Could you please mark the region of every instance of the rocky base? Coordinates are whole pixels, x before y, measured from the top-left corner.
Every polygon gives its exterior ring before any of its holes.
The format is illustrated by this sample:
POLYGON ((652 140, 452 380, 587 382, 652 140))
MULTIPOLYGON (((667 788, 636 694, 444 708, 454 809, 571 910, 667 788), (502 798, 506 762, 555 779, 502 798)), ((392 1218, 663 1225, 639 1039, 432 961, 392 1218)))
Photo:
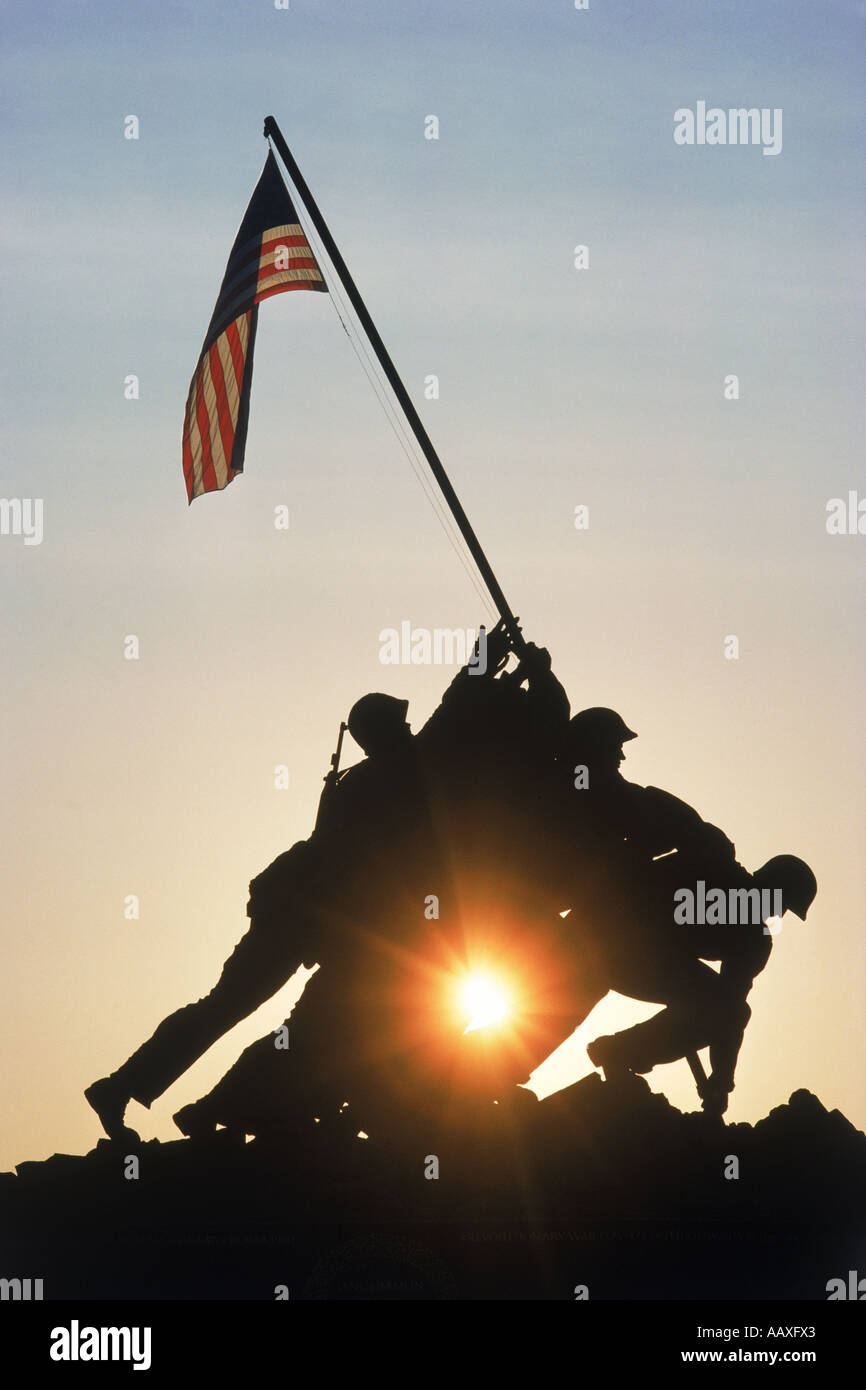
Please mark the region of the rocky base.
POLYGON ((619 1088, 593 1075, 539 1104, 501 1115, 473 1135, 422 1134, 416 1146, 408 1136, 399 1153, 383 1151, 375 1142, 313 1131, 303 1145, 275 1137, 246 1143, 222 1130, 209 1143, 153 1141, 128 1147, 104 1140, 86 1157, 59 1155, 0 1176, 0 1239, 5 1277, 43 1279, 44 1299, 444 1299, 827 1300, 827 1281, 866 1273, 866 1136, 803 1090, 755 1125, 724 1125, 698 1114, 683 1114, 637 1079, 619 1088))

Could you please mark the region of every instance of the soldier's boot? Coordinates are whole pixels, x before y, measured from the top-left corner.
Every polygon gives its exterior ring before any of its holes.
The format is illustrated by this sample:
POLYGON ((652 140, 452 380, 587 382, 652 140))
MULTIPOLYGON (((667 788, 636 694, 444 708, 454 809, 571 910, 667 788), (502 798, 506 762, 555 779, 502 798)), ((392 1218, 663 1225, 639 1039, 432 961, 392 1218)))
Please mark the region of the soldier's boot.
POLYGON ((92 1084, 85 1092, 85 1097, 98 1116, 108 1136, 115 1140, 130 1132, 124 1122, 126 1106, 133 1099, 147 1107, 189 1068, 236 1019, 214 1018, 214 1010, 207 999, 179 1010, 161 1023, 153 1035, 116 1071, 92 1084))
MULTIPOLYGON (((729 1094, 734 1088, 733 1068, 730 1050, 714 1046, 710 1050, 710 1057, 713 1064, 711 1071, 705 1082, 698 1086, 698 1091, 702 1101, 702 1108, 707 1115, 723 1116, 728 1107, 729 1094)), ((733 1059, 734 1063, 736 1059, 735 1053, 733 1059)))
POLYGON ((636 1079, 634 1067, 630 1065, 630 1060, 621 1040, 621 1035, 603 1035, 587 1045, 587 1054, 595 1067, 603 1070, 605 1081, 616 1085, 627 1084, 636 1079))
POLYGON ((84 1096, 96 1113, 108 1137, 113 1140, 129 1139, 136 1142, 140 1142, 140 1135, 125 1124, 125 1109, 131 1098, 122 1078, 117 1072, 98 1080, 85 1090, 84 1096))
POLYGON ((203 1140, 211 1137, 216 1133, 218 1121, 215 1116, 209 1113, 204 1100, 187 1104, 172 1116, 173 1121, 180 1131, 187 1137, 195 1141, 203 1140))
POLYGON ((698 1089, 702 1104, 702 1111, 709 1116, 719 1118, 726 1112, 728 1105, 729 1091, 711 1075, 698 1089))
POLYGON ((207 996, 178 1010, 160 1023, 152 1036, 115 1072, 88 1088, 84 1095, 98 1115, 109 1137, 118 1139, 126 1130, 123 1119, 126 1106, 133 1099, 147 1108, 177 1080, 226 1032, 272 996, 288 977, 277 954, 271 959, 267 954, 268 940, 261 935, 251 945, 249 932, 224 967, 219 982, 207 996))
MULTIPOLYGON (((291 1051, 276 1047, 274 1031, 249 1046, 206 1096, 181 1108, 172 1118, 182 1132, 192 1139, 201 1140, 213 1135, 219 1124, 235 1135, 292 1134, 312 1125, 316 1110, 316 1103, 305 1084, 311 1056, 300 1037, 301 1046, 291 1051)), ((300 1000, 295 1010, 303 1017, 300 1000)))

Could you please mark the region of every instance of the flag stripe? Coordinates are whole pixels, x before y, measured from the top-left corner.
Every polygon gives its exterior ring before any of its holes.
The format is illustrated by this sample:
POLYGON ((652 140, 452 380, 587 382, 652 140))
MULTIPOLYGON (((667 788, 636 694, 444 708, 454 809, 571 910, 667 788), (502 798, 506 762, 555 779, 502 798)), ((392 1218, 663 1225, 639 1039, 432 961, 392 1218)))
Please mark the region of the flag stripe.
POLYGON ((200 368, 196 383, 196 416, 201 440, 202 456, 202 485, 205 490, 212 490, 216 488, 216 483, 210 444, 210 429, 204 397, 203 384, 203 372, 200 368))
POLYGON ((202 450, 195 409, 195 382, 190 391, 187 409, 188 430, 185 436, 185 444, 189 453, 189 472, 187 476, 187 486, 197 495, 203 490, 202 475, 202 450))
POLYGON ((223 459, 227 473, 234 441, 234 426, 232 422, 237 418, 236 412, 232 412, 227 396, 218 344, 223 341, 222 337, 210 348, 210 373, 217 399, 217 422, 223 459))
POLYGON ((275 294, 288 290, 306 289, 310 288, 309 284, 300 281, 292 284, 278 284, 272 289, 268 290, 257 296, 257 303, 261 302, 275 294))
POLYGON ((228 339, 228 332, 218 339, 214 349, 218 351, 228 410, 232 420, 236 420, 239 403, 239 386, 237 374, 228 339))
POLYGON ((215 396, 210 373, 209 353, 203 360, 199 376, 201 395, 201 401, 204 411, 204 420, 207 438, 206 457, 209 461, 216 479, 219 475, 219 455, 221 451, 221 443, 219 438, 215 396))
POLYGON ((256 302, 262 297, 262 291, 271 291, 275 285, 288 289, 303 287, 307 287, 306 283, 318 276, 318 271, 309 269, 303 266, 269 273, 265 267, 263 278, 259 278, 256 302))
POLYGON ((225 335, 231 353, 238 393, 242 390, 248 322, 246 314, 242 319, 230 324, 225 335), (243 340, 240 329, 242 325, 244 330, 243 340))

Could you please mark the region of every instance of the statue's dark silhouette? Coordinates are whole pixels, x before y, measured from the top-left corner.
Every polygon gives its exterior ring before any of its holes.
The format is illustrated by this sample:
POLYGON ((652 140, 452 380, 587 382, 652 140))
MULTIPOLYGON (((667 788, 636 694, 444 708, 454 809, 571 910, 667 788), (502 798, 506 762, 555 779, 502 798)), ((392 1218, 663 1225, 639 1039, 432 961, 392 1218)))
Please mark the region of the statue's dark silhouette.
POLYGON ((720 1116, 725 1111, 750 1010, 746 998, 772 947, 764 924, 772 909, 805 915, 816 891, 814 877, 801 860, 779 856, 751 876, 737 861, 734 843, 676 796, 622 778, 623 745, 636 737, 616 712, 596 706, 569 718, 568 700, 544 650, 527 645, 514 672, 506 670, 510 641, 501 623, 486 638, 486 666, 474 659, 453 681, 436 711, 416 736, 408 726, 407 702, 379 692, 361 697, 348 716, 348 729, 366 757, 347 771, 328 774, 312 836, 281 855, 250 884, 250 926, 209 995, 171 1015, 123 1066, 85 1093, 111 1137, 123 1134, 125 1109, 131 1097, 148 1106, 222 1034, 273 995, 300 966, 319 966, 284 1029, 253 1044, 211 1093, 174 1116, 183 1133, 199 1137, 222 1125, 249 1133, 302 1131, 315 1123, 356 1134, 358 1127, 395 1145, 432 1119, 471 1124, 494 1103, 525 1106, 535 1099, 521 1087, 540 1063, 581 1023, 609 990, 666 1006, 647 1022, 589 1045, 590 1061, 618 1080, 685 1056, 693 1060, 705 1109, 720 1116), (519 1020, 464 1032, 454 1017, 448 986, 479 959, 505 965, 520 982, 519 1020), (698 879, 715 889, 758 898, 760 909, 742 923, 677 922, 675 894, 698 879), (711 1076, 701 1077, 695 1053, 710 1047, 711 1076))

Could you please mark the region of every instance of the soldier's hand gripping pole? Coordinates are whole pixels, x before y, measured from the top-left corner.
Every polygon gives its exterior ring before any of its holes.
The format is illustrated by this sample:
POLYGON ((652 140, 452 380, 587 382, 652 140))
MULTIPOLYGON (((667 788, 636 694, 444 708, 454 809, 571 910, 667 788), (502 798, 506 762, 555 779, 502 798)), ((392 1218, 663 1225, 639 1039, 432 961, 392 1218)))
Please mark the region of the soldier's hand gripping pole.
POLYGON ((514 618, 514 628, 510 628, 501 618, 489 632, 481 626, 473 658, 475 665, 483 661, 483 669, 488 673, 494 675, 505 665, 514 646, 513 631, 520 635, 519 618, 514 618))

